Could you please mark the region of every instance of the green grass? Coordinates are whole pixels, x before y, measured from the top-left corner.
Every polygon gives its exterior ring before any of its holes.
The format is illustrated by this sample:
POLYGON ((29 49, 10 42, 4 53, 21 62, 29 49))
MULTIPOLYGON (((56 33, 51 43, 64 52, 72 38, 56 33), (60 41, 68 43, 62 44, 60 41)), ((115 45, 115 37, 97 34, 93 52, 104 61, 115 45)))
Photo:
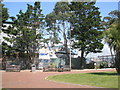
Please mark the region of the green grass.
POLYGON ((76 84, 87 85, 100 87, 111 88, 118 88, 118 76, 116 72, 100 72, 98 73, 87 73, 73 74, 66 74, 60 75, 50 76, 46 79, 60 82, 71 83, 76 84))

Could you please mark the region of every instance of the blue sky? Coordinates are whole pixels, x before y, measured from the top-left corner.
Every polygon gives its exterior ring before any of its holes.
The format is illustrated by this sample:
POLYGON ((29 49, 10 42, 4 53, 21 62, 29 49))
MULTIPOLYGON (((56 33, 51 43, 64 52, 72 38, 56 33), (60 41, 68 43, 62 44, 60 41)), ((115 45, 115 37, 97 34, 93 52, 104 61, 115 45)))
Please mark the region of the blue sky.
MULTIPOLYGON (((33 6, 33 2, 3 2, 5 5, 6 8, 7 6, 10 16, 14 16, 19 13, 19 11, 20 9, 24 11, 25 11, 27 7, 27 3, 32 4, 33 6)), ((118 9, 118 2, 97 2, 95 5, 100 8, 99 11, 101 12, 101 16, 103 17, 107 16, 110 11, 118 9)), ((55 3, 56 2, 41 2, 41 7, 43 11, 41 12, 46 15, 47 14, 48 14, 53 10, 55 3)))

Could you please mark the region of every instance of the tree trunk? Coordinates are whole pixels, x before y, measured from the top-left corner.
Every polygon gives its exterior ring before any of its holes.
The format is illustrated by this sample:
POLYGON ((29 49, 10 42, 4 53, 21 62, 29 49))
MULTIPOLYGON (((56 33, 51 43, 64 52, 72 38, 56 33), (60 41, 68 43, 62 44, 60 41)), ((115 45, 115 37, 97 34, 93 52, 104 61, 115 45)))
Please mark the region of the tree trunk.
MULTIPOLYGON (((55 22, 53 25, 53 31, 52 35, 53 37, 52 38, 56 37, 55 36, 55 22)), ((54 38, 52 42, 53 42, 52 45, 53 48, 55 43, 54 38)))
POLYGON ((5 70, 6 68, 6 63, 7 65, 6 58, 8 56, 3 55, 2 58, 2 69, 5 70))
POLYGON ((120 50, 116 52, 115 63, 116 70, 119 76, 120 74, 120 50))
POLYGON ((66 58, 67 56, 66 61, 66 65, 67 65, 71 64, 69 62, 69 55, 67 43, 67 39, 65 31, 65 25, 64 20, 62 24, 63 26, 63 32, 64 42, 64 46, 66 54, 66 58))
POLYGON ((81 69, 84 69, 84 50, 82 48, 81 53, 81 69))
POLYGON ((112 48, 110 46, 110 51, 112 58, 112 60, 115 66, 115 60, 114 56, 112 52, 112 48))

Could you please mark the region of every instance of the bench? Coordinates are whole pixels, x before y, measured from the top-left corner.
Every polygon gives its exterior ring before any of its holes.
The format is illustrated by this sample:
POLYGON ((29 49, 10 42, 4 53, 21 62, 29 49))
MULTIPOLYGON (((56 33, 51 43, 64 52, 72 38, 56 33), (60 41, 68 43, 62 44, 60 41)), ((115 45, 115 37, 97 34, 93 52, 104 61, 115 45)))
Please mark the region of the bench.
POLYGON ((70 71, 71 70, 69 65, 64 65, 63 67, 63 71, 70 71))
POLYGON ((61 67, 57 67, 59 68, 55 67, 45 66, 43 68, 43 72, 52 71, 57 71, 61 72, 66 71, 70 71, 71 70, 69 65, 64 65, 61 67))
POLYGON ((57 71, 57 67, 54 67, 46 66, 44 67, 43 68, 43 72, 52 71, 57 71))
POLYGON ((6 72, 11 71, 15 71, 20 72, 20 65, 6 65, 6 72))
POLYGON ((69 65, 63 65, 62 67, 58 68, 58 71, 61 72, 66 71, 70 71, 71 70, 69 65))

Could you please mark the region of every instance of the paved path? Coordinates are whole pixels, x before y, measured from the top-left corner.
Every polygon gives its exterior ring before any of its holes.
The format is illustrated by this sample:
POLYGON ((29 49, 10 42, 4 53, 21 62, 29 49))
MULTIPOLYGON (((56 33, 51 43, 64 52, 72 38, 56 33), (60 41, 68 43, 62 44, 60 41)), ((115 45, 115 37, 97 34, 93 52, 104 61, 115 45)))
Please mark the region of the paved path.
POLYGON ((78 70, 74 71, 76 70, 69 72, 42 72, 38 71, 34 72, 27 71, 15 72, 5 72, 0 71, 1 72, 2 72, 2 88, 98 88, 96 87, 95 87, 84 85, 71 84, 63 83, 55 82, 46 80, 45 78, 51 75, 61 74, 80 73, 98 72, 111 71, 115 71, 115 69, 106 69, 104 70, 78 70))

